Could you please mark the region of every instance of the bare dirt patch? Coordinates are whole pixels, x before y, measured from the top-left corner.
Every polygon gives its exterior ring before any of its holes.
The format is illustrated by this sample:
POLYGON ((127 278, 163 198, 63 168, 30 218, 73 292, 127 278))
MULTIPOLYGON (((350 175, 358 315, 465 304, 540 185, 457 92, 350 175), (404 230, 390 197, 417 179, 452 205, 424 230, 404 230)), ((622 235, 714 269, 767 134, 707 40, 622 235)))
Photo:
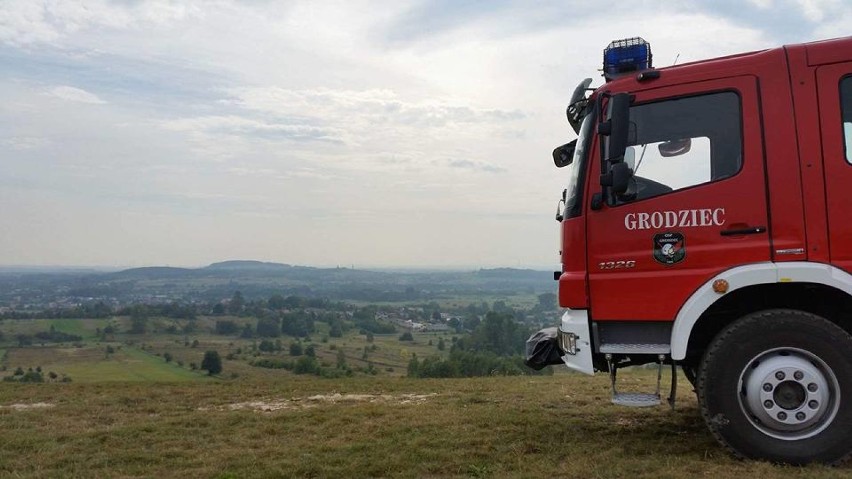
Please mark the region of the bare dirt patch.
POLYGON ((300 398, 262 400, 234 403, 218 407, 202 407, 198 410, 228 410, 232 411, 243 410, 249 410, 261 412, 272 412, 282 410, 305 409, 327 404, 342 405, 352 405, 362 403, 374 403, 408 405, 422 404, 438 394, 402 394, 398 395, 378 394, 347 394, 333 393, 335 394, 317 395, 300 398))
POLYGON ((49 403, 40 402, 38 403, 25 404, 23 403, 18 403, 5 406, 0 406, 0 409, 9 409, 17 411, 27 410, 34 409, 42 409, 55 407, 55 404, 49 403))

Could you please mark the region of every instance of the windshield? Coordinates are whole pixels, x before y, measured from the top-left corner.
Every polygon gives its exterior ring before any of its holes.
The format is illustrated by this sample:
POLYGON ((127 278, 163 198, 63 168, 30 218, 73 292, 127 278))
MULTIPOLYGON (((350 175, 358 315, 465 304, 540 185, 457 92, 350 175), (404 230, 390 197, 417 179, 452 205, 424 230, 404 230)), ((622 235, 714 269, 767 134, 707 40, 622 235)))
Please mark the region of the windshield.
POLYGON ((570 218, 578 216, 581 212, 583 183, 584 173, 586 169, 588 147, 591 142, 594 119, 593 108, 592 111, 585 116, 581 125, 572 163, 569 167, 568 176, 568 182, 566 187, 565 206, 564 218, 570 218))

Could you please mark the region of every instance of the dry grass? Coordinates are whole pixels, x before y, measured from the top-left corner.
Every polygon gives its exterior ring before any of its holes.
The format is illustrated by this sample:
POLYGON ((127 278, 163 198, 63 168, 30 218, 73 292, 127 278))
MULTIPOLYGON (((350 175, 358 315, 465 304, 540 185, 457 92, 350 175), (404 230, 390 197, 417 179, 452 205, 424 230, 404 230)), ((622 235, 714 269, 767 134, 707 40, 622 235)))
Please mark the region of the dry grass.
MULTIPOLYGON (((208 381, 181 383, 3 384, 0 389, 0 476, 25 477, 462 477, 737 477, 761 478, 782 477, 850 477, 852 467, 800 469, 733 460, 708 434, 687 386, 682 386, 678 409, 631 410, 609 405, 607 378, 562 374, 552 377, 496 377, 475 379, 421 380, 388 377, 335 380, 287 376, 267 381, 208 381), (248 406, 257 403, 288 405, 277 409, 248 406), (36 408, 8 407, 38 403, 54 405, 36 408)), ((639 370, 625 375, 625 379, 649 388, 654 375, 639 370)))

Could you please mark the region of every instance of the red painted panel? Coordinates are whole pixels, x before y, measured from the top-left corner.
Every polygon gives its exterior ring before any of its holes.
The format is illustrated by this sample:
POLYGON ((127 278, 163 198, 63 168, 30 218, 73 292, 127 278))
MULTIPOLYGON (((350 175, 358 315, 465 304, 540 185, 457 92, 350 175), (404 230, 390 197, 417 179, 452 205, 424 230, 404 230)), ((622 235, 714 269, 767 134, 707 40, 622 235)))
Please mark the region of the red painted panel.
MULTIPOLYGON (((817 86, 819 101, 820 128, 821 132, 823 165, 825 172, 826 208, 828 216, 830 263, 852 273, 852 197, 852 165, 847 161, 844 146, 844 133, 842 123, 840 101, 840 80, 852 76, 852 62, 846 62, 817 68, 817 86)), ((852 55, 847 52, 847 58, 852 55)))
POLYGON ((808 260, 829 263, 828 227, 825 203, 825 188, 823 168, 821 159, 822 149, 821 139, 819 131, 820 115, 816 93, 814 68, 807 66, 805 46, 800 45, 787 48, 790 67, 790 79, 793 93, 801 173, 806 224, 808 260))
POLYGON ((588 293, 587 282, 585 216, 562 220, 562 254, 563 272, 559 279, 559 306, 574 309, 583 309, 588 307, 588 293))
MULTIPOLYGON (((636 103, 720 91, 737 91, 741 101, 743 143, 742 170, 732 177, 655 197, 594 211, 588 206, 591 194, 587 195, 587 246, 589 257, 589 284, 592 316, 597 320, 673 320, 681 306, 696 289, 720 272, 738 265, 771 260, 769 234, 721 236, 723 230, 751 226, 768 226, 760 111, 755 76, 743 76, 687 84, 636 92, 636 103), (666 232, 682 234, 686 253, 683 261, 670 265, 662 264, 653 258, 655 235, 666 232), (606 263, 635 260, 635 266, 628 269, 606 269, 606 263), (671 214, 666 212, 675 212, 679 217, 686 212, 687 219, 677 223, 687 226, 666 227, 671 214), (631 219, 641 219, 640 214, 648 214, 646 228, 628 228, 631 219), (653 213, 661 213, 655 223, 653 213)), ((600 173, 599 161, 594 161, 589 175, 596 179, 600 173)), ((602 188, 593 180, 588 191, 593 194, 602 188)))

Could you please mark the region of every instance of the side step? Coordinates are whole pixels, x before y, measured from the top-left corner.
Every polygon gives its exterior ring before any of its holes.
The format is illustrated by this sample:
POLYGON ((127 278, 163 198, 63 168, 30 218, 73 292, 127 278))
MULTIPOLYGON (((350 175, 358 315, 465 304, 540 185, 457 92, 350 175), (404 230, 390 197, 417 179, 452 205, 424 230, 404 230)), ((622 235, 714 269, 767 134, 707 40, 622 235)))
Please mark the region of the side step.
MULTIPOLYGON (((611 402, 617 405, 629 407, 651 407, 660 405, 662 401, 660 393, 662 370, 665 359, 665 354, 661 353, 658 354, 658 371, 656 389, 655 393, 642 393, 632 392, 618 393, 616 386, 616 373, 617 369, 612 360, 612 354, 608 353, 605 356, 609 367, 612 391, 612 397, 611 402)), ((676 364, 672 361, 671 367, 672 372, 671 389, 669 397, 667 401, 673 410, 674 408, 677 383, 676 364)))
POLYGON ((661 405, 661 399, 659 394, 641 393, 614 393, 612 397, 612 403, 617 405, 631 407, 649 407, 661 405))

